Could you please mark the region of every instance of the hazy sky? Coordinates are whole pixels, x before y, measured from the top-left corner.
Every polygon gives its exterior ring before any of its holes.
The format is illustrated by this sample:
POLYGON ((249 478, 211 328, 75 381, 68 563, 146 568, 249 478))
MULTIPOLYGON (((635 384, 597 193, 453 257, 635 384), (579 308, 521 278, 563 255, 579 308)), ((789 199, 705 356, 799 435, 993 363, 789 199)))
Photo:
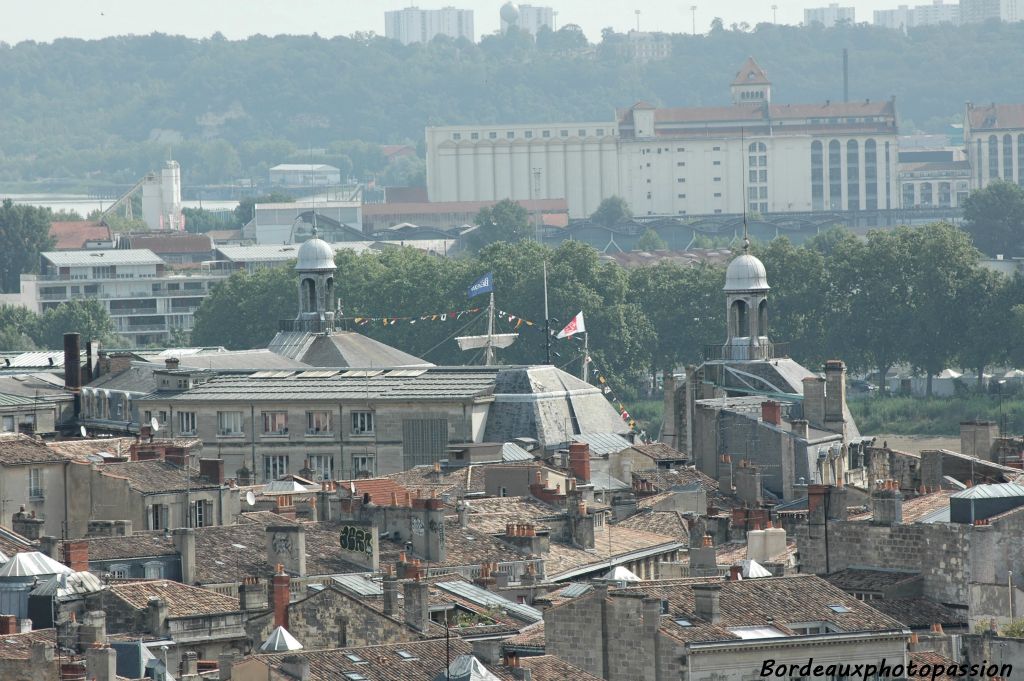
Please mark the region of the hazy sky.
MULTIPOLYGON (((307 34, 315 32, 323 36, 346 35, 356 31, 384 32, 383 11, 418 4, 422 9, 450 5, 473 9, 477 38, 499 29, 498 9, 505 0, 437 0, 433 2, 401 0, 162 0, 1 0, 0 41, 14 43, 24 40, 50 41, 63 36, 94 38, 125 34, 147 34, 155 31, 205 38, 218 30, 229 38, 240 38, 256 33, 271 35, 282 33, 307 34)), ((789 0, 696 0, 681 2, 673 0, 534 0, 531 4, 552 6, 558 13, 557 24, 578 23, 592 41, 598 39, 602 28, 609 25, 621 31, 636 27, 635 9, 641 10, 640 29, 687 33, 691 28, 690 5, 697 4, 696 23, 699 31, 705 30, 714 16, 721 16, 727 25, 744 21, 752 24, 772 20, 772 3, 778 5, 777 16, 779 23, 800 23, 803 7, 828 5, 828 0, 801 2, 789 0)), ((858 21, 872 21, 872 10, 893 7, 908 0, 847 0, 839 4, 856 6, 858 21)))

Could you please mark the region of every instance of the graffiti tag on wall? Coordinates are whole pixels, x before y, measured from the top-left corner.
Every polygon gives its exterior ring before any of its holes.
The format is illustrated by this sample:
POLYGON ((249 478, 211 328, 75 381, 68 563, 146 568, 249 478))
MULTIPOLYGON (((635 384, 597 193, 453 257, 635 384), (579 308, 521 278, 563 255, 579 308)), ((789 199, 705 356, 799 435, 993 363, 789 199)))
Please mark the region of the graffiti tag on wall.
POLYGON ((343 550, 359 553, 363 553, 368 557, 372 557, 373 551, 373 529, 368 529, 352 526, 342 526, 340 533, 340 545, 343 550))

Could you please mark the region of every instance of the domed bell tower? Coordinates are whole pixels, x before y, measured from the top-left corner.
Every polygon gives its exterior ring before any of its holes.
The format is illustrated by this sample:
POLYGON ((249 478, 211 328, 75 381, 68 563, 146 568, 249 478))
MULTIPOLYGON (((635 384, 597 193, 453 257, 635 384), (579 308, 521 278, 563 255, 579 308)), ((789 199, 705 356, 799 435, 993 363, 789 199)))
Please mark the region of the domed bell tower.
POLYGON ((768 336, 768 311, 767 296, 769 289, 764 265, 759 259, 748 253, 745 245, 743 254, 731 261, 727 269, 725 287, 727 310, 727 339, 723 347, 723 360, 757 360, 769 359, 771 355, 771 346, 768 336))
POLYGON ((317 333, 327 333, 334 330, 334 315, 333 308, 334 294, 333 287, 336 268, 333 248, 326 242, 319 238, 315 227, 312 237, 300 246, 295 270, 299 273, 299 311, 296 321, 296 330, 317 333))

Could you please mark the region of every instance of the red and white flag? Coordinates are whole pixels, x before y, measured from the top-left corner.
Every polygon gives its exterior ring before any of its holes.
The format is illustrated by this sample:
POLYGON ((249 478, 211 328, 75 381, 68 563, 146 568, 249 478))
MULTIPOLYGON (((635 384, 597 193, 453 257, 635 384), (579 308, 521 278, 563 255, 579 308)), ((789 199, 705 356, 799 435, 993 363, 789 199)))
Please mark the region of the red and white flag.
POLYGON ((556 338, 568 338, 577 333, 582 333, 586 331, 584 318, 582 310, 557 334, 556 338))

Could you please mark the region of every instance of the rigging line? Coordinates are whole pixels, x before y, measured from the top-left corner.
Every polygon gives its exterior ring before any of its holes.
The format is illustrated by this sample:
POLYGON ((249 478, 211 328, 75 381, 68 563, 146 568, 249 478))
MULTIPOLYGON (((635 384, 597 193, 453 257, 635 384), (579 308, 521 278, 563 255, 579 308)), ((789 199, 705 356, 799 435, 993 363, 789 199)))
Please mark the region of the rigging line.
POLYGON ((467 328, 474 322, 478 320, 483 312, 481 312, 471 319, 464 325, 458 329, 421 355, 424 359, 429 354, 453 338, 467 328))

